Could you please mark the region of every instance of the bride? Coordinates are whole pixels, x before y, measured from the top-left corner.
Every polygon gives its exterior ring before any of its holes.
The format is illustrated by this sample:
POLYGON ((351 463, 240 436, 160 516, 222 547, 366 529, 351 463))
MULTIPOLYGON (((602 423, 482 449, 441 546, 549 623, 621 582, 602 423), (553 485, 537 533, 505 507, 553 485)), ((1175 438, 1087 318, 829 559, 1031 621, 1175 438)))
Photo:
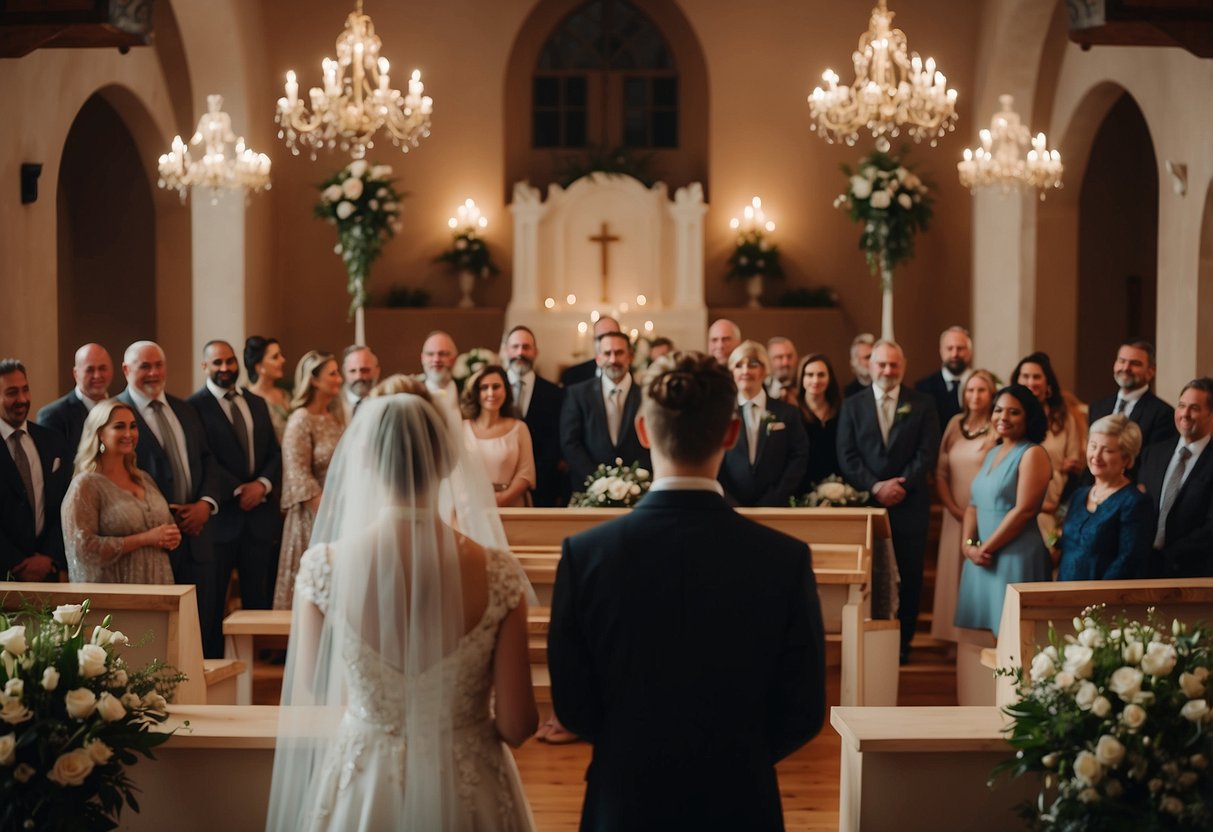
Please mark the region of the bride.
POLYGON ((537 721, 527 650, 526 618, 528 582, 506 546, 491 487, 475 459, 465 460, 442 415, 417 396, 402 394, 366 400, 336 449, 309 550, 303 555, 297 579, 267 826, 269 830, 532 830, 533 822, 511 754, 502 741, 516 747, 533 734, 537 721))

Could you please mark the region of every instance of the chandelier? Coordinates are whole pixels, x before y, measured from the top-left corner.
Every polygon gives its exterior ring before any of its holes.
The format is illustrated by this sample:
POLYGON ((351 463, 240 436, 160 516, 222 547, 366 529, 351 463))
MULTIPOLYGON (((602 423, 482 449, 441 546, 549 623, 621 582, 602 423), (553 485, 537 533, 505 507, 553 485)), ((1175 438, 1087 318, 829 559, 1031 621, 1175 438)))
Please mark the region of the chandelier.
POLYGON ((872 11, 868 29, 860 38, 857 49, 852 56, 856 78, 850 86, 838 87, 839 76, 828 67, 822 75, 827 88, 817 87, 808 98, 813 123, 811 129, 830 143, 841 141, 854 146, 861 131, 870 131, 880 151, 887 152, 890 137, 897 137, 903 131, 916 142, 926 138, 933 147, 939 138, 953 130, 957 116, 955 109, 957 91, 946 88, 946 79, 930 56, 924 62, 917 53, 908 53, 907 36, 899 29, 890 28, 894 13, 887 10, 885 0, 881 0, 872 11))
POLYGON ((295 72, 291 70, 286 73, 285 96, 279 99, 276 119, 281 128, 278 134, 296 156, 299 143, 309 146, 315 159, 315 150, 339 148, 356 159, 364 158, 367 150, 373 147, 373 135, 382 128, 396 145, 406 152, 429 134, 433 100, 424 94, 419 71, 413 70, 406 95, 390 87, 389 60, 380 56, 381 40, 375 35, 372 20, 362 12, 362 0, 357 0, 356 10, 349 15, 336 43, 336 60, 326 57, 322 62, 324 86, 309 89, 311 114, 298 96, 299 89, 295 72))
POLYGON ((200 161, 192 159, 185 144, 179 135, 174 137, 171 151, 159 157, 158 168, 160 178, 157 184, 162 188, 177 189, 183 203, 190 189, 196 186, 209 189, 212 205, 228 190, 257 191, 269 189, 271 161, 267 155, 256 153, 245 146, 243 137, 238 137, 232 132, 230 116, 222 110, 223 98, 219 95, 207 95, 208 111, 201 117, 195 133, 190 140, 191 145, 203 144, 205 151, 200 161), (228 145, 235 145, 229 154, 228 145))
POLYGON ((1014 97, 1002 94, 999 98, 1001 110, 992 117, 991 128, 979 131, 981 146, 975 149, 964 149, 964 159, 957 166, 961 184, 971 190, 991 186, 999 186, 1004 193, 1017 189, 1039 189, 1042 201, 1048 189, 1060 188, 1063 168, 1058 150, 1046 150, 1047 139, 1043 132, 1031 137, 1030 132, 1012 108, 1014 97))

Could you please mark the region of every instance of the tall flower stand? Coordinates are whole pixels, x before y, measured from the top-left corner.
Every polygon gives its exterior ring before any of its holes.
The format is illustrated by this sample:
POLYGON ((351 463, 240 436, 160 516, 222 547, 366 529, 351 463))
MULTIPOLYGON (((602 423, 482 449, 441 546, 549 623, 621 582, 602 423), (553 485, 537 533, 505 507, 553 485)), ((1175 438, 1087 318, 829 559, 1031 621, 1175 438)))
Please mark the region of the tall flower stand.
POLYGON ((463 308, 473 308, 475 305, 472 296, 472 292, 474 288, 477 277, 475 273, 466 269, 458 271, 458 283, 461 295, 458 307, 463 308))
POLYGON ((887 265, 887 261, 882 255, 881 263, 882 311, 881 339, 891 341, 895 340, 894 333, 893 279, 892 269, 887 265))

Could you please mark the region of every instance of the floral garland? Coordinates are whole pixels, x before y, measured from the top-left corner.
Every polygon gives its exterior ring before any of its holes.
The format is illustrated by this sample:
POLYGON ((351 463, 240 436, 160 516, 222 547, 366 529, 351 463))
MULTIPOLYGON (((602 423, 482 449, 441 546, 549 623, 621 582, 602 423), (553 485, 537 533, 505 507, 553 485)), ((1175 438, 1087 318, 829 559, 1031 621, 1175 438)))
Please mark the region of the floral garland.
POLYGON ((810 508, 819 507, 860 507, 868 505, 869 492, 857 490, 838 475, 831 475, 816 484, 810 492, 799 497, 790 497, 789 504, 792 508, 804 507, 810 508))
POLYGON ((888 273, 898 264, 912 258, 914 251, 914 237, 917 232, 927 230, 933 213, 933 199, 926 184, 896 157, 880 151, 875 151, 860 160, 856 172, 844 164, 841 169, 848 178, 848 189, 834 200, 834 207, 846 207, 851 219, 863 225, 859 245, 873 275, 888 273))
POLYGON ((651 485, 651 473, 640 466, 638 461, 626 466, 617 458, 614 465, 600 464, 595 471, 588 476, 584 482, 585 490, 573 494, 569 507, 592 508, 613 508, 632 507, 647 493, 651 485))
POLYGON ((401 231, 400 204, 402 196, 393 186, 392 169, 389 165, 372 165, 365 160, 360 159, 352 162, 319 185, 321 198, 314 208, 315 216, 336 226, 339 239, 333 251, 342 257, 348 276, 347 288, 351 296, 349 315, 366 304, 370 267, 381 252, 384 242, 401 231))

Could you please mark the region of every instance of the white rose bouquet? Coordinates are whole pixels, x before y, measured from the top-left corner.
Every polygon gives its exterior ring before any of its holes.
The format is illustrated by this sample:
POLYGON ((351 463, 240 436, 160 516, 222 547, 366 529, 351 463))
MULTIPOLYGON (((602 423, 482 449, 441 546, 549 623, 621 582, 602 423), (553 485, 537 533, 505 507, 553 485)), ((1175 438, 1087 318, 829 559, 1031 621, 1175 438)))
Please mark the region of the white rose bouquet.
POLYGON ((121 631, 111 630, 111 617, 90 630, 86 625, 89 601, 76 605, 63 605, 54 610, 29 608, 0 616, 0 791, 0 829, 108 830, 116 827, 123 804, 138 812, 135 790, 124 769, 136 762, 135 751, 151 759, 151 749, 167 740, 171 734, 147 730, 167 719, 167 698, 185 677, 156 661, 139 671, 128 667, 118 650, 129 641, 121 631))
POLYGON ((1024 814, 1041 830, 1207 830, 1213 827, 1213 748, 1210 665, 1213 661, 1213 637, 1202 626, 1190 630, 1177 620, 1167 629, 1152 608, 1145 624, 1120 618, 1111 625, 1105 622, 1103 606, 1088 608, 1073 622, 1076 634, 1060 639, 1050 624, 1049 645, 1035 655, 1026 673, 1023 667, 998 671, 1017 679, 1020 702, 1004 709, 1011 718, 1008 741, 1018 749, 1016 756, 996 768, 995 775, 1008 770, 1016 777, 1032 771, 1042 776, 1039 800, 1024 807, 1024 814))
POLYGON ((632 507, 651 487, 651 475, 649 471, 639 466, 639 462, 634 462, 630 465, 624 465, 620 459, 616 459, 615 464, 610 466, 603 464, 584 480, 585 491, 573 493, 569 506, 580 508, 609 508, 632 507))
POLYGON ((834 200, 834 207, 846 207, 852 220, 863 225, 859 243, 873 276, 892 269, 898 264, 913 256, 915 234, 928 228, 932 215, 933 199, 926 184, 896 157, 880 151, 875 151, 859 161, 857 171, 844 164, 841 169, 848 178, 848 190, 834 200))
POLYGON ((802 507, 810 508, 821 507, 860 507, 868 505, 869 492, 857 490, 838 475, 831 475, 814 485, 812 491, 799 497, 790 497, 789 504, 792 508, 802 507))
POLYGON ((391 178, 393 171, 389 165, 374 165, 358 158, 319 185, 321 198, 314 208, 315 216, 337 226, 338 238, 334 251, 342 257, 348 275, 348 290, 351 295, 350 315, 366 303, 370 266, 381 252, 383 243, 401 230, 400 213, 401 194, 396 191, 391 178))
POLYGON ((498 354, 486 348, 475 347, 457 356, 452 368, 452 378, 459 382, 463 382, 484 367, 493 364, 500 363, 498 354))

